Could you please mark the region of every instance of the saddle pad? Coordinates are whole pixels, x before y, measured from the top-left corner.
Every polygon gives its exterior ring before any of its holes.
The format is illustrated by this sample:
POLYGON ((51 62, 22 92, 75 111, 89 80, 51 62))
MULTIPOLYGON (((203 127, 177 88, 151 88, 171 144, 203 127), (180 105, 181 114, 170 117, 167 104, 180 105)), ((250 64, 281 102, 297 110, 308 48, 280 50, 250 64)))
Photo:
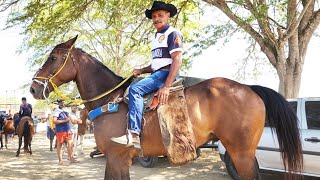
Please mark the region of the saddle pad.
POLYGON ((179 165, 184 164, 196 158, 196 144, 191 122, 188 114, 186 102, 184 94, 184 89, 173 92, 169 95, 168 102, 166 105, 159 105, 157 110, 160 127, 164 145, 167 152, 168 158, 172 164, 177 164, 179 165))
POLYGON ((109 103, 107 104, 90 111, 88 114, 89 120, 92 121, 99 116, 100 116, 106 113, 111 113, 118 112, 118 110, 119 104, 115 103, 109 103))

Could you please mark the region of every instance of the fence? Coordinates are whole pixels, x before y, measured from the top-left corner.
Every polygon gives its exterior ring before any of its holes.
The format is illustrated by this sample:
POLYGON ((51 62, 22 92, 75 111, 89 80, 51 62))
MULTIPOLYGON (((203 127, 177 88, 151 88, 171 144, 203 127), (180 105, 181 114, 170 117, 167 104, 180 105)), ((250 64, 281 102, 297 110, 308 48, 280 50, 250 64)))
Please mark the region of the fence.
POLYGON ((8 113, 10 109, 11 113, 12 114, 13 114, 19 111, 19 108, 20 104, 6 103, 8 104, 0 104, 0 110, 6 110, 7 114, 8 113))

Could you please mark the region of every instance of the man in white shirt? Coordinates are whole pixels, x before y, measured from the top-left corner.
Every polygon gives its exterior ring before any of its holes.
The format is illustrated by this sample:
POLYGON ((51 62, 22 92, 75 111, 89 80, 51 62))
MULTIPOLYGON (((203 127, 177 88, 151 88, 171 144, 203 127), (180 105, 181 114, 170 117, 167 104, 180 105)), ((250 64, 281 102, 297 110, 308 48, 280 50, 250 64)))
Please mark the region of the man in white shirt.
POLYGON ((72 135, 73 143, 73 147, 72 152, 75 157, 77 154, 77 145, 78 129, 78 124, 82 124, 82 122, 77 112, 78 108, 76 105, 72 105, 71 108, 70 117, 71 121, 70 122, 72 135))
POLYGON ((129 92, 129 111, 128 115, 129 123, 129 137, 126 135, 119 137, 114 137, 110 139, 117 143, 125 145, 132 145, 136 148, 140 149, 140 140, 139 136, 141 131, 142 118, 143 114, 143 96, 146 94, 157 91, 156 95, 159 99, 159 104, 166 104, 169 96, 169 88, 175 79, 179 76, 178 73, 182 63, 182 57, 183 37, 180 31, 169 25, 168 20, 177 13, 177 8, 172 4, 168 4, 161 1, 154 1, 151 9, 147 9, 145 12, 146 18, 152 19, 154 27, 157 31, 153 37, 151 50, 152 56, 152 64, 141 69, 134 69, 132 74, 136 77, 140 75, 140 74, 151 73, 151 75, 141 80, 130 87, 129 92))

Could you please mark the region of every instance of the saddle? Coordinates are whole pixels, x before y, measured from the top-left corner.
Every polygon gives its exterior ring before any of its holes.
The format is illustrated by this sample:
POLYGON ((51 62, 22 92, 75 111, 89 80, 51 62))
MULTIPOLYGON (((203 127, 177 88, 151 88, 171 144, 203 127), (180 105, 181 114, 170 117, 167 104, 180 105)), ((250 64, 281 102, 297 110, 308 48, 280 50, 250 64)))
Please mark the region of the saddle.
MULTIPOLYGON (((155 96, 154 96, 156 92, 154 92, 149 94, 148 94, 144 96, 144 113, 149 111, 154 110, 156 109, 159 103, 158 102, 158 98, 155 96)), ((170 92, 174 92, 179 90, 183 90, 184 88, 183 82, 183 78, 179 78, 178 80, 174 81, 171 87, 170 88, 170 92)), ((130 85, 126 90, 124 94, 124 102, 128 104, 129 102, 129 95, 128 97, 129 89, 130 85)), ((138 81, 141 78, 137 78, 133 83, 138 81)))

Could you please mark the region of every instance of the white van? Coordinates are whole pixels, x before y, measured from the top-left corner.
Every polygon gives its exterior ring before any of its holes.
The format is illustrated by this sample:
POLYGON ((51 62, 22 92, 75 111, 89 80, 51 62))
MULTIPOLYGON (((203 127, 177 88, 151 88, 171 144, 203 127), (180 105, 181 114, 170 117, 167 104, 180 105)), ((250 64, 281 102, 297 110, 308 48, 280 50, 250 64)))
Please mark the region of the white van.
MULTIPOLYGON (((290 99, 288 100, 297 113, 297 117, 299 118, 300 124, 301 139, 304 157, 304 169, 303 174, 309 176, 316 177, 320 177, 320 98, 299 98, 297 99, 290 99)), ((282 160, 280 156, 278 143, 276 133, 272 134, 271 129, 266 123, 265 127, 261 138, 257 148, 256 155, 257 162, 259 169, 284 172, 282 160)), ((226 163, 226 167, 230 176, 234 179, 240 179, 233 165, 232 161, 221 142, 219 140, 218 148, 221 159, 226 163)))

